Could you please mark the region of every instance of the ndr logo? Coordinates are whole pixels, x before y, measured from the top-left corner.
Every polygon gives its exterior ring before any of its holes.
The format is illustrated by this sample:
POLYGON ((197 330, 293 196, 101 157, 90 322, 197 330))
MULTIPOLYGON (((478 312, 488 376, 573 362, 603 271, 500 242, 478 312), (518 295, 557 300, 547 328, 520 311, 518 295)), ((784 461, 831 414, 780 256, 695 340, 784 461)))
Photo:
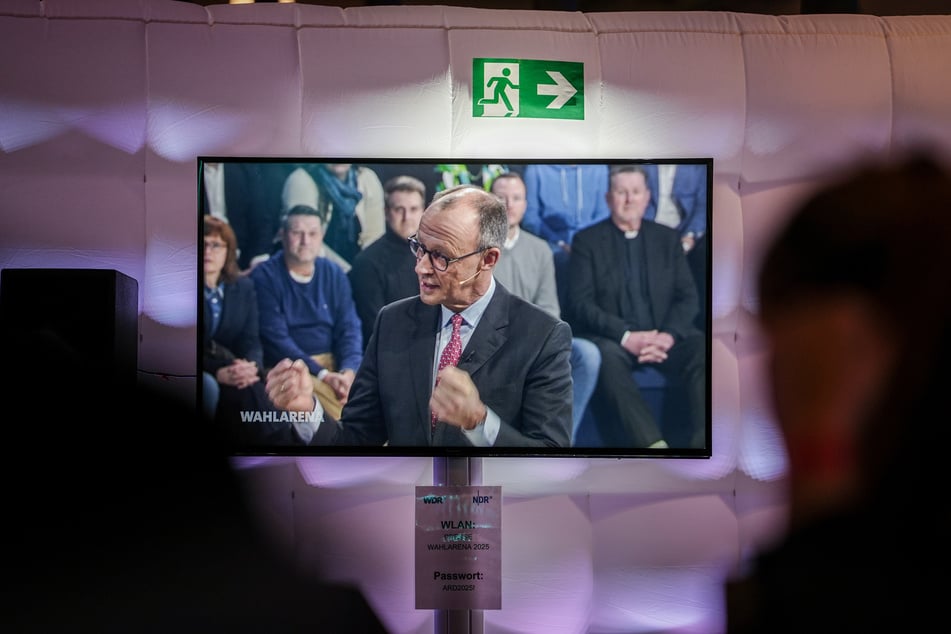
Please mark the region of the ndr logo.
POLYGON ((423 497, 423 504, 443 504, 446 496, 434 495, 430 494, 423 497))

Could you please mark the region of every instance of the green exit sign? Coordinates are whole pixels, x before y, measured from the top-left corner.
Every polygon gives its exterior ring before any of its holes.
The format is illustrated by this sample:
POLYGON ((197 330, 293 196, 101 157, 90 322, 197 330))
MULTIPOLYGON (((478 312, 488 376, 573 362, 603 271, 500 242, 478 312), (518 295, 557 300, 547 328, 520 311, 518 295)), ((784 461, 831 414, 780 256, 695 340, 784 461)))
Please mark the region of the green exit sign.
POLYGON ((584 78, 583 63, 541 60, 529 60, 486 58, 473 58, 473 117, 480 118, 504 117, 521 118, 584 119, 584 78))

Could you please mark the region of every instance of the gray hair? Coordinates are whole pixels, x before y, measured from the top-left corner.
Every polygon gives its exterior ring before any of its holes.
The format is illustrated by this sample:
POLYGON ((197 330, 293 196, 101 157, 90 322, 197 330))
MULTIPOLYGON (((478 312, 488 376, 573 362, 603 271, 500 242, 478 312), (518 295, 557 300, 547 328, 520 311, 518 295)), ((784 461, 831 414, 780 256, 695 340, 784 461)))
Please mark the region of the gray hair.
POLYGON ((482 249, 493 248, 502 248, 506 239, 508 230, 507 212, 504 203, 496 196, 475 185, 469 184, 462 184, 447 189, 435 194, 429 208, 439 210, 448 210, 467 202, 475 207, 479 218, 479 239, 478 248, 482 249))

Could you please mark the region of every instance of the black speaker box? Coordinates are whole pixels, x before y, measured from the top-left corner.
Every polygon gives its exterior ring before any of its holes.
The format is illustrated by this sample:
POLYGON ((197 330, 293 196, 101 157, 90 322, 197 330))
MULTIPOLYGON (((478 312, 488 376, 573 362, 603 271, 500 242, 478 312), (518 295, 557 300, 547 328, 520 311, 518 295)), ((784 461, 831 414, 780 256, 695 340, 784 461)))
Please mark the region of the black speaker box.
MULTIPOLYGON (((5 340, 6 354, 12 354, 11 363, 22 361, 18 356, 37 354, 51 350, 49 344, 53 341, 74 353, 81 366, 97 373, 100 380, 112 380, 123 386, 134 387, 137 378, 138 314, 138 285, 136 280, 116 270, 92 269, 4 268, 0 273, 0 330, 5 340)), ((55 368, 57 359, 48 359, 49 367, 55 368)), ((30 368, 43 360, 31 359, 30 368)))

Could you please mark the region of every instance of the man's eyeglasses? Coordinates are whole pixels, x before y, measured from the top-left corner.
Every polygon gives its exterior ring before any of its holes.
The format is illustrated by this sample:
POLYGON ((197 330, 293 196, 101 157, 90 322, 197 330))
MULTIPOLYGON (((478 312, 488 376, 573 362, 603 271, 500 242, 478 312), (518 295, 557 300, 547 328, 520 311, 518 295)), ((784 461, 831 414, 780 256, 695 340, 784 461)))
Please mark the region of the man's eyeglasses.
POLYGON ((204 242, 204 251, 209 249, 213 251, 218 251, 227 247, 225 243, 209 241, 204 242))
POLYGON ((484 247, 470 253, 455 258, 451 258, 437 251, 432 251, 424 247, 416 238, 417 234, 414 234, 408 238, 409 246, 417 261, 426 255, 429 256, 431 264, 436 271, 445 272, 452 263, 485 251, 489 247, 484 247))

